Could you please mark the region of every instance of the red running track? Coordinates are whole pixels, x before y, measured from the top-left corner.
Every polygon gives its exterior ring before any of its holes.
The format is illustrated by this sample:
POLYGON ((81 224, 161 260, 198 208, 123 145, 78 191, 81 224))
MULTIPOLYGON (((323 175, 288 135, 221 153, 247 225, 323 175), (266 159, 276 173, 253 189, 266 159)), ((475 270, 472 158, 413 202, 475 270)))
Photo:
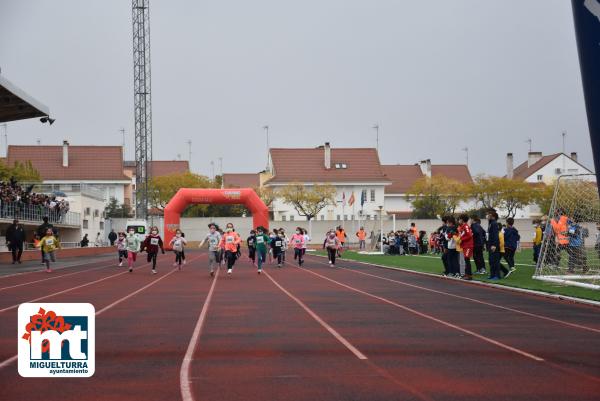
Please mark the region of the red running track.
POLYGON ((597 400, 600 389, 600 309, 442 279, 389 270, 342 260, 335 269, 328 266, 325 259, 309 256, 303 269, 287 264, 282 270, 269 265, 260 277, 249 263, 240 260, 230 278, 221 270, 216 280, 208 276, 205 254, 190 252, 184 271, 173 271, 171 255, 159 256, 159 274, 151 276, 149 267, 139 262, 133 275, 102 260, 59 272, 60 279, 42 280, 47 276, 32 274, 0 279, 0 400, 30 400, 41 396, 46 400, 245 400, 545 400, 597 400), (91 302, 97 310, 96 374, 90 379, 22 379, 12 358, 16 353, 16 304, 38 298, 48 302, 91 302))

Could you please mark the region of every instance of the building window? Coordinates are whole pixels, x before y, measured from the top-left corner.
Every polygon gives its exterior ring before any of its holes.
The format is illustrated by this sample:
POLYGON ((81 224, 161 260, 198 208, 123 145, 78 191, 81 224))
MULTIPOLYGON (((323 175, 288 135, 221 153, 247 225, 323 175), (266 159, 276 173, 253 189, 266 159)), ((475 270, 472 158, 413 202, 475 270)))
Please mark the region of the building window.
POLYGON ((373 220, 378 220, 378 215, 376 214, 374 215, 373 216, 373 220))
POLYGON ((84 219, 82 224, 82 228, 84 229, 88 229, 88 220, 86 219, 84 219))
POLYGON ((100 222, 99 223, 99 228, 100 230, 104 230, 104 222, 102 221, 100 222))
POLYGON ((370 192, 370 200, 371 202, 375 202, 376 198, 376 196, 375 198, 376 193, 374 189, 371 189, 370 192))
POLYGON ((290 215, 290 221, 294 221, 294 215, 290 215))
POLYGON ((87 207, 86 206, 84 213, 86 215, 90 215, 91 213, 91 208, 87 207))
POLYGON ((367 190, 362 190, 361 195, 361 204, 362 202, 363 198, 366 203, 367 199, 367 190))
POLYGON ((336 220, 339 220, 337 221, 341 220, 341 216, 339 215, 338 214, 336 220))
POLYGON ((320 220, 323 221, 325 220, 325 215, 320 215, 320 220))
POLYGON ((95 209, 94 212, 94 217, 99 217, 99 213, 100 214, 98 209, 95 209))
POLYGON ((344 221, 348 220, 347 219, 347 215, 344 215, 343 218, 344 221))
POLYGON ((281 216, 282 221, 286 221, 286 216, 284 215, 281 216))
POLYGON ((370 220, 371 215, 370 217, 370 215, 366 215, 366 220, 370 220))
POLYGON ((537 181, 542 181, 543 177, 543 176, 542 174, 538 174, 537 177, 537 181))

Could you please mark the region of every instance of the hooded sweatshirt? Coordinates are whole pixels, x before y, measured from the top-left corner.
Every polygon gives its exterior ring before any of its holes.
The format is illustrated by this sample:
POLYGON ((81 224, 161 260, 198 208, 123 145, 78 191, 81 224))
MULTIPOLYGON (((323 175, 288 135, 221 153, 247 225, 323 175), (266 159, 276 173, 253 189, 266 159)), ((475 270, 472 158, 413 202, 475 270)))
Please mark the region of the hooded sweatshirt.
POLYGON ((159 248, 164 252, 162 239, 159 234, 153 235, 155 234, 149 234, 145 239, 141 246, 141 251, 145 250, 149 253, 158 253, 159 248))

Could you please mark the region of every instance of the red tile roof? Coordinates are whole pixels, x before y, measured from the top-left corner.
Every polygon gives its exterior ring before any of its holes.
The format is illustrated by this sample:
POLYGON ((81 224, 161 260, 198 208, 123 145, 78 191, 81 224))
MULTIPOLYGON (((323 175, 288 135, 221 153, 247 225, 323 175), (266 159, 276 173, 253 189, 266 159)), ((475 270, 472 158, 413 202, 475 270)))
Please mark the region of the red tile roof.
POLYGON ((260 178, 258 173, 224 173, 223 178, 224 188, 258 188, 260 185, 260 178))
POLYGON ((522 163, 513 170, 513 179, 519 179, 524 180, 552 161, 561 155, 561 153, 558 153, 550 155, 544 156, 539 160, 535 163, 528 167, 528 160, 522 163))
MULTIPOLYGON (((382 168, 386 176, 392 181, 392 185, 385 187, 385 194, 405 194, 419 178, 424 176, 419 165, 383 165, 382 168)), ((432 165, 432 176, 442 176, 465 183, 472 182, 472 177, 466 165, 432 165)))
MULTIPOLYGON (((185 160, 162 161, 158 160, 154 160, 150 162, 150 168, 151 176, 156 177, 164 176, 173 174, 177 174, 189 172, 189 162, 185 160)), ((129 169, 135 174, 136 161, 125 161, 124 164, 125 169, 129 169)))
POLYGON ((31 161, 32 165, 38 170, 43 180, 60 180, 77 181, 102 180, 131 181, 124 175, 123 168, 122 148, 118 146, 77 146, 69 145, 68 149, 69 167, 62 167, 63 155, 63 146, 41 146, 31 145, 27 146, 11 145, 8 148, 8 165, 13 166, 17 161, 22 162, 31 161))
POLYGON ((324 150, 322 146, 318 148, 272 148, 270 152, 273 165, 274 175, 267 183, 307 182, 329 183, 338 182, 386 182, 390 181, 383 174, 376 149, 372 148, 331 148, 331 169, 326 169, 324 165, 324 150), (336 164, 346 164, 347 168, 336 168, 336 164))

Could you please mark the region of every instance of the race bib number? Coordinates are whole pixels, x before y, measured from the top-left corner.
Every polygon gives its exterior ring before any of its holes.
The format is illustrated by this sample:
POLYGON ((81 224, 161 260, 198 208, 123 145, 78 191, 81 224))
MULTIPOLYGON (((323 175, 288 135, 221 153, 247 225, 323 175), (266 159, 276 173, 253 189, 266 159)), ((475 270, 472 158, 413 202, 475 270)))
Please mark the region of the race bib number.
POLYGON ((158 238, 151 238, 151 242, 150 240, 151 245, 158 245, 159 243, 159 242, 158 238))
POLYGON ((54 245, 54 240, 52 239, 46 239, 45 243, 47 246, 51 246, 54 245))
POLYGON ((257 243, 261 244, 264 243, 264 238, 262 237, 258 237, 257 239, 257 243))
POLYGON ((253 245, 254 244, 254 240, 250 239, 248 242, 249 245, 253 245))
POLYGON ((226 243, 230 244, 234 242, 234 238, 230 236, 231 237, 227 237, 226 239, 226 243))
POLYGON ((182 242, 180 240, 176 240, 174 243, 174 246, 177 247, 181 247, 182 242))
POLYGON ((209 243, 212 245, 217 245, 218 242, 216 238, 212 237, 209 239, 209 243))
POLYGON ((275 244, 276 247, 281 247, 282 245, 282 241, 276 241, 275 244))
POLYGON ((300 239, 296 239, 295 242, 296 244, 300 244, 301 242, 301 240, 300 239))

